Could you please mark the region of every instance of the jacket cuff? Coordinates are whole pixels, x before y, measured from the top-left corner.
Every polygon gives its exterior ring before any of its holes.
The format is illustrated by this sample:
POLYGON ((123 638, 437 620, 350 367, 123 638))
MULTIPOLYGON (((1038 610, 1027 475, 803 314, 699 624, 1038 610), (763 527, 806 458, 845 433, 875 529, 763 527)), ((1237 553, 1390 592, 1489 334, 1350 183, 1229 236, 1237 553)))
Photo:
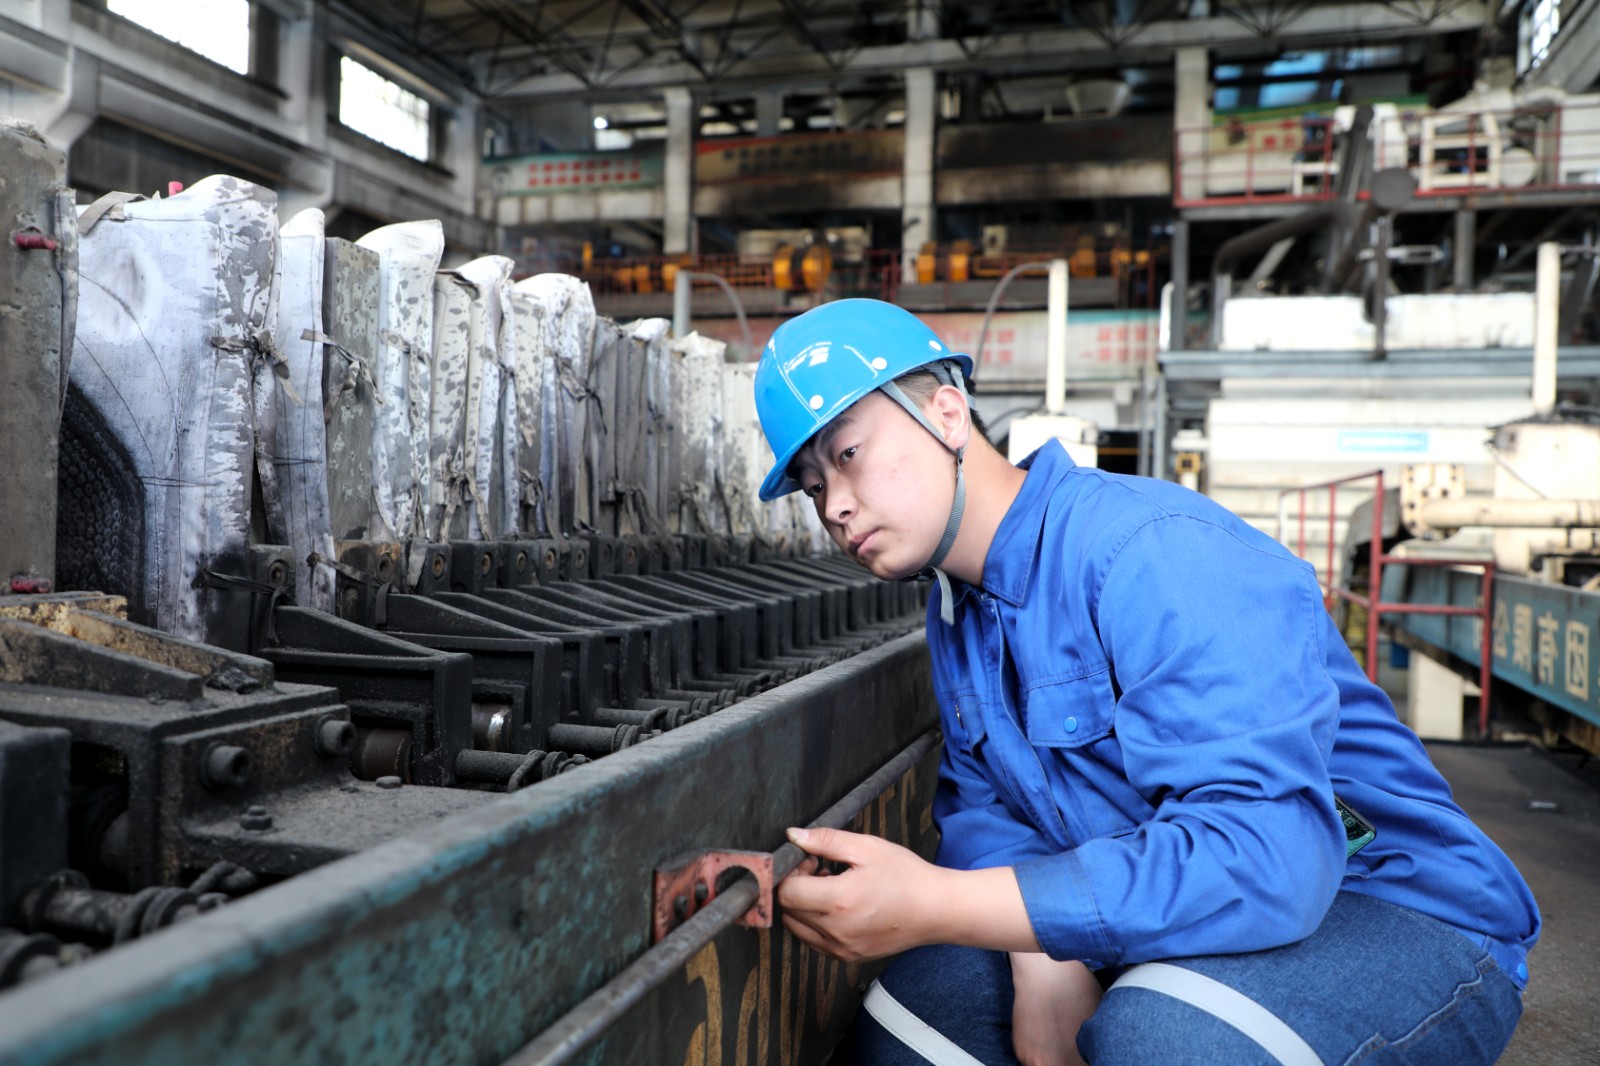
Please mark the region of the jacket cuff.
POLYGON ((1076 850, 1024 860, 1013 867, 1027 913, 1041 949, 1051 958, 1059 960, 1079 959, 1092 970, 1119 963, 1119 954, 1108 940, 1083 863, 1076 850))

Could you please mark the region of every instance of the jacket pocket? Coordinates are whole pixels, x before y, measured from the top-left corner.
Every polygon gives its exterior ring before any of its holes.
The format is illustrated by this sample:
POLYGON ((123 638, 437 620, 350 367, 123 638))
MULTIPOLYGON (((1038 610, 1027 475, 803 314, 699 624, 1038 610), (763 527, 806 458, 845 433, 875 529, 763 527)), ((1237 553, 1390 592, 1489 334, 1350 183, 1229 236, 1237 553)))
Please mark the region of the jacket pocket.
POLYGON ((1105 738, 1113 732, 1115 699, 1110 671, 1108 667, 1088 675, 1039 685, 1027 693, 1022 712, 1027 739, 1034 746, 1069 749, 1080 748, 1105 738))
POLYGON ((958 750, 970 755, 982 741, 985 735, 984 715, 977 696, 974 692, 963 692, 951 696, 945 709, 944 724, 947 742, 954 744, 958 750))

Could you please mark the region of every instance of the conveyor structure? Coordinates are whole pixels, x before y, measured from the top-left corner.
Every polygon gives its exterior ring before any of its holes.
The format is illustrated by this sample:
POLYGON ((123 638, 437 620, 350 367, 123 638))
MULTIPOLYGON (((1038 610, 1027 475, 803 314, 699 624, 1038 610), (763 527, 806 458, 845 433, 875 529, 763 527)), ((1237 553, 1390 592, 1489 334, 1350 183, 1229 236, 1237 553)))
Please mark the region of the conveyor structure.
POLYGON ((515 281, 501 256, 441 269, 444 240, 436 222, 391 224, 353 242, 326 237, 316 210, 279 220, 271 191, 222 175, 154 199, 117 193, 77 208, 60 157, 23 125, 0 126, 0 307, 0 482, 7 502, 0 524, 0 918, 0 1063, 377 1061, 817 1061, 859 999, 863 974, 814 954, 778 929, 725 929, 743 892, 771 911, 734 852, 778 849, 786 826, 826 817, 927 850, 936 735, 917 587, 879 582, 829 552, 813 517, 792 500, 769 509, 753 502, 766 461, 744 365, 727 364, 720 342, 597 317, 584 283, 554 274, 515 281), (664 903, 675 919, 653 934, 654 880, 704 852, 723 859, 664 903), (626 1012, 579 1006, 627 971, 626 1012))

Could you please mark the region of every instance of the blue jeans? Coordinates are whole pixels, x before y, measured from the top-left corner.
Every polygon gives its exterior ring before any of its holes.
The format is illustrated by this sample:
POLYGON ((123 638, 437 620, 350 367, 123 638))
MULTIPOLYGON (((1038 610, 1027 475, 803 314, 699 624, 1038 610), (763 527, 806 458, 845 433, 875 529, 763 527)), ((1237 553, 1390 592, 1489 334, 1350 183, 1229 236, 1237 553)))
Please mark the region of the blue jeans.
MULTIPOLYGON (((1318 930, 1300 943, 1248 954, 1188 957, 1101 974, 1103 980, 1116 976, 1096 1013, 1079 1032, 1079 1052, 1094 1066, 1166 1064, 1418 1064, 1461 1066, 1494 1062, 1510 1040, 1522 1011, 1521 992, 1486 953, 1450 927, 1408 909, 1356 893, 1340 892, 1318 930)), ((923 1066, 929 1061, 1016 1064, 1011 1039, 1011 975, 1006 953, 935 945, 905 953, 889 964, 832 1061, 838 1065, 923 1066), (924 1049, 917 1052, 879 1018, 924 1049), (966 1053, 941 1054, 940 1045, 966 1053)))

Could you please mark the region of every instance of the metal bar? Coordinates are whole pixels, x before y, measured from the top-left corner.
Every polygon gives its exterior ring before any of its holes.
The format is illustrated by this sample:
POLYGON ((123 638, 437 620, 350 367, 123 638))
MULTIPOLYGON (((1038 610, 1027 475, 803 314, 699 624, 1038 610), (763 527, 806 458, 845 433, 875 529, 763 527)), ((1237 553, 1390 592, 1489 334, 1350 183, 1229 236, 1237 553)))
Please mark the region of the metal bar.
POLYGON ((1297 547, 1297 556, 1304 560, 1306 553, 1306 489, 1301 489, 1299 493, 1299 517, 1297 547))
MULTIPOLYGON (((554 1066, 571 1061, 651 991, 679 972, 692 957, 722 931, 733 925, 756 901, 758 889, 754 878, 746 874, 609 982, 596 991, 537 1038, 506 1060, 505 1066, 554 1066)), ((819 816, 809 827, 842 828, 877 796, 922 759, 939 742, 937 730, 929 730, 819 816)), ((787 843, 773 853, 773 875, 775 884, 793 872, 807 856, 804 851, 787 843)))
POLYGON ((1279 495, 1286 495, 1293 492, 1321 488, 1350 483, 1382 475, 1382 470, 1375 469, 1332 480, 1282 490, 1279 495))
MULTIPOLYGON (((1370 547, 1369 592, 1374 605, 1381 605, 1382 573, 1384 554, 1382 543, 1383 529, 1384 474, 1380 469, 1376 475, 1370 547)), ((1366 670, 1370 681, 1377 683, 1377 640, 1382 611, 1380 606, 1375 610, 1369 609, 1366 636, 1366 670)))
POLYGON ((1480 739, 1487 736, 1492 680, 1492 613, 1493 583, 1496 566, 1493 562, 1484 563, 1480 599, 1481 626, 1480 673, 1480 690, 1478 723, 1480 739))
POLYGON ((1334 534, 1337 510, 1336 505, 1337 486, 1329 486, 1329 523, 1327 553, 1327 585, 1330 590, 1334 582, 1334 534))

